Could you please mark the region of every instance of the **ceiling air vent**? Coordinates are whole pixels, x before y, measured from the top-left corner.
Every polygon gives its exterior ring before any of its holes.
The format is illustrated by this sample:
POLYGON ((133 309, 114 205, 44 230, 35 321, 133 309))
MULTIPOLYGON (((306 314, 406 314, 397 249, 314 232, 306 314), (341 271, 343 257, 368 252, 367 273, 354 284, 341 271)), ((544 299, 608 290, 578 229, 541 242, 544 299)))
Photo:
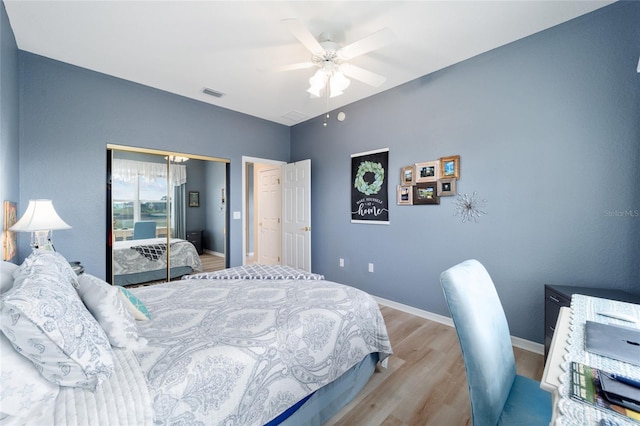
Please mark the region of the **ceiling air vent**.
POLYGON ((302 121, 310 117, 300 112, 296 111, 291 111, 286 114, 281 117, 288 120, 289 120, 295 123, 302 121))
POLYGON ((201 91, 205 94, 215 97, 220 98, 224 96, 225 94, 221 92, 209 88, 205 88, 201 91))

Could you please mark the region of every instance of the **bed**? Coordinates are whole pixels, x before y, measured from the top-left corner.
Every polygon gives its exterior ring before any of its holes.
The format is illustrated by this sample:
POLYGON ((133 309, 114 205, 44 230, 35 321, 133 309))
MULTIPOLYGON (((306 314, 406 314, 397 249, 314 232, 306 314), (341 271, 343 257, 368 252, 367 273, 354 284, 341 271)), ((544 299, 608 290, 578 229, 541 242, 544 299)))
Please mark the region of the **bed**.
MULTIPOLYGON (((6 391, 0 395, 0 422, 9 424, 27 417, 29 421, 50 424, 130 424, 283 425, 322 424, 351 400, 367 382, 378 365, 385 366, 392 351, 383 318, 374 299, 364 291, 325 280, 322 276, 282 267, 240 267, 214 273, 195 274, 174 282, 130 289, 110 285, 88 274, 82 274, 75 281, 60 255, 48 255, 28 259, 13 274, 13 287, 3 293, 0 320, 3 363, 0 384, 4 389, 15 388, 14 400, 25 393, 17 391, 22 382, 36 384, 37 393, 30 402, 5 400, 6 391), (38 323, 38 315, 43 312, 75 312, 76 319, 70 333, 77 337, 79 322, 87 333, 82 339, 83 358, 66 349, 76 364, 89 363, 83 374, 71 380, 49 371, 52 365, 41 365, 53 343, 36 341, 30 334, 43 332, 25 329, 16 318, 34 316, 33 322, 38 323), (40 302, 51 308, 52 299, 68 305, 63 309, 41 309, 40 302), (105 305, 120 306, 108 315, 100 314, 105 305), (20 361, 20 371, 16 372, 18 362, 5 359, 8 352, 20 361), (123 320, 123 325, 115 327, 115 310, 123 320), (33 349, 33 344, 47 348, 38 352, 33 349), (91 349, 84 342, 93 342, 91 349)), ((48 329, 64 334, 64 327, 49 325, 48 329)), ((73 348, 65 338, 56 344, 73 348)), ((58 325, 69 319, 61 317, 55 320, 58 325)))
MULTIPOLYGON (((114 241, 113 246, 113 257, 112 261, 114 280, 115 285, 123 286, 167 279, 167 264, 166 260, 167 238, 150 238, 136 240, 114 241)), ((188 241, 172 237, 170 241, 170 274, 172 279, 188 274, 202 271, 201 261, 194 245, 188 241)))

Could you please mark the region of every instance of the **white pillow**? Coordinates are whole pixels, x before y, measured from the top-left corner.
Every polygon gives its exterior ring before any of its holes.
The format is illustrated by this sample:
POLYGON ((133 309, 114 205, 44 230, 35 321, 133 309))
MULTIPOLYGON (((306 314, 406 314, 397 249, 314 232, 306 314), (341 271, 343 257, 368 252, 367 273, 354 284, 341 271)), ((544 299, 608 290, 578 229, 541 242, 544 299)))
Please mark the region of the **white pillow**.
POLYGON ((10 262, 2 261, 0 265, 0 295, 10 289, 13 285, 14 280, 13 275, 14 271, 20 267, 15 264, 10 262))
POLYGON ((0 390, 0 416, 2 424, 25 424, 40 417, 55 400, 59 392, 59 386, 45 379, 36 368, 33 363, 16 351, 4 334, 0 332, 0 390))
POLYGON ((110 343, 103 330, 83 304, 78 294, 72 285, 68 273, 62 271, 59 260, 33 253, 25 262, 27 266, 22 265, 16 272, 13 288, 4 294, 0 314, 0 327, 15 348, 32 361, 43 376, 52 382, 64 386, 81 387, 93 389, 113 372, 113 362, 110 343))
POLYGON ((78 276, 79 286, 77 290, 80 297, 88 309, 104 330, 112 346, 133 349, 137 349, 147 341, 143 338, 139 339, 138 335, 137 326, 134 317, 125 304, 125 303, 119 296, 119 292, 117 288, 94 276, 85 273, 78 276))

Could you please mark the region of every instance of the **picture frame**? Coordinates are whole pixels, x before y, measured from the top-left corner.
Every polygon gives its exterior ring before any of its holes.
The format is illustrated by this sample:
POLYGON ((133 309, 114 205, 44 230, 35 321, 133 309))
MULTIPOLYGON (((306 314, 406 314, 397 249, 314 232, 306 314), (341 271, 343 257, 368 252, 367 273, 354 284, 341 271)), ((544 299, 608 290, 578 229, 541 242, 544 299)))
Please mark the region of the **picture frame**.
POLYGON ((418 183, 413 186, 413 205, 430 204, 440 204, 440 198, 437 194, 437 182, 425 182, 423 183, 418 183))
POLYGON ((446 179, 439 179, 437 187, 437 196, 453 196, 457 194, 456 187, 456 179, 452 178, 446 179))
POLYGON ((188 196, 188 206, 191 207, 199 207, 199 191, 189 191, 188 196))
POLYGON ((413 205, 413 191, 412 186, 408 186, 398 185, 397 188, 397 205, 413 205))
POLYGON ((401 186, 410 186, 415 184, 415 165, 409 165, 411 166, 406 166, 401 168, 401 179, 400 177, 401 186))
POLYGON ((460 155, 454 155, 456 156, 443 157, 439 159, 439 177, 444 179, 445 178, 455 178, 456 180, 460 179, 460 155))
POLYGON ((439 161, 431 161, 427 162, 415 163, 415 183, 426 182, 437 181, 439 176, 439 161))
POLYGON ((3 261, 10 261, 17 253, 17 237, 16 232, 8 230, 17 222, 17 204, 11 201, 5 200, 4 203, 3 244, 3 261))

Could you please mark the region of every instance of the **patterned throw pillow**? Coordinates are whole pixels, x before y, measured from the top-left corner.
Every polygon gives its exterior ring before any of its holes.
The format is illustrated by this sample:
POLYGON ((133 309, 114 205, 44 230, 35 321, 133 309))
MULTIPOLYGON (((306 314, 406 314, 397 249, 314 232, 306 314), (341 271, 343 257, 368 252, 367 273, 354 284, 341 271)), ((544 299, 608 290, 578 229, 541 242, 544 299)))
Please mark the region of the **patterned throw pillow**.
POLYGON ((32 362, 16 351, 4 335, 0 331, 0 355, 2 359, 0 366, 0 415, 0 424, 25 424, 30 423, 35 424, 37 419, 52 405, 59 392, 59 386, 47 380, 41 375, 32 362))
POLYGON ((123 287, 117 287, 120 291, 120 295, 122 299, 125 303, 136 320, 148 320, 151 318, 149 313, 145 305, 135 296, 127 289, 123 287))
POLYGON ((60 385, 93 389, 113 372, 113 360, 109 341, 103 330, 83 304, 72 284, 71 278, 59 260, 54 257, 32 254, 14 274, 14 286, 2 296, 2 305, 0 313, 0 327, 13 346, 24 356, 30 360, 47 380, 60 385), (47 258, 53 262, 47 263, 47 258))
POLYGON ((119 295, 119 289, 92 275, 85 273, 79 276, 79 286, 77 291, 85 305, 104 330, 112 346, 117 347, 123 347, 131 349, 138 349, 141 345, 145 343, 145 339, 139 339, 136 322, 133 315, 119 295))

